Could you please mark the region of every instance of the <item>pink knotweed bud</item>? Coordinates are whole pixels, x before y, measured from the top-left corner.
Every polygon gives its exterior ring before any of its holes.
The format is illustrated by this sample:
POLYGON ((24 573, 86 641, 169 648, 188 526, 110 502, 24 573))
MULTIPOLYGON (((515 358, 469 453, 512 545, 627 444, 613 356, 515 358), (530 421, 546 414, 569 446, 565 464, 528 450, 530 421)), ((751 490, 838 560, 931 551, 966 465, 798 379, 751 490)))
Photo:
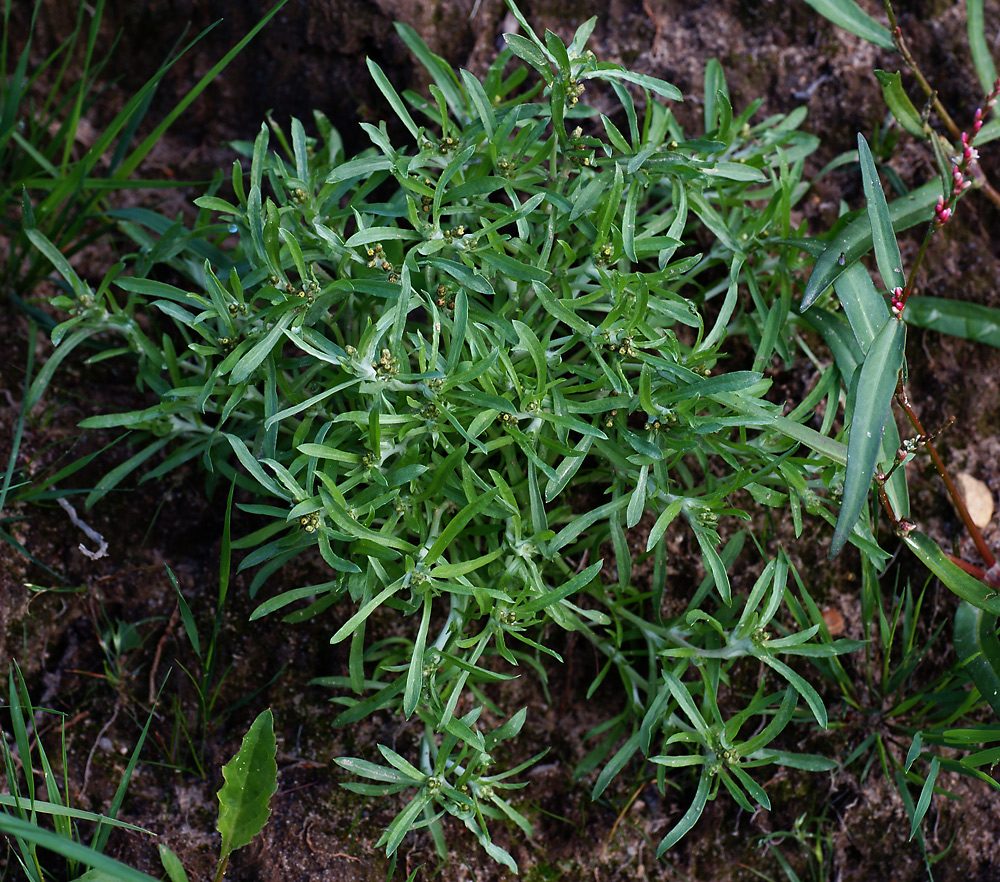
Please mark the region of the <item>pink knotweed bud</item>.
POLYGON ((940 196, 935 207, 935 224, 939 227, 944 225, 949 219, 952 213, 952 208, 945 206, 944 198, 940 196))
POLYGON ((901 314, 903 307, 903 299, 904 289, 901 287, 895 287, 893 290, 891 300, 891 313, 898 318, 901 314))

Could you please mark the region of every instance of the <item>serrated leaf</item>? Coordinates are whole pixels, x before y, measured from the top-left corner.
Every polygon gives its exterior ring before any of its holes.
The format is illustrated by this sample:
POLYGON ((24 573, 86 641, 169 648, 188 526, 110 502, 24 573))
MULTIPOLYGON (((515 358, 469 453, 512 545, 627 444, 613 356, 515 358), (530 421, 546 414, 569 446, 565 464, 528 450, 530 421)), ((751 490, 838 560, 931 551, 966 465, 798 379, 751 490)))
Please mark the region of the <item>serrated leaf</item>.
POLYGON ((957 657, 966 663, 966 667, 982 697, 1000 719, 1000 641, 997 636, 997 617, 963 601, 955 613, 954 644, 957 657))
POLYGON ((890 416, 891 403, 904 355, 905 325, 901 322, 890 316, 874 341, 862 365, 852 411, 843 494, 829 557, 834 558, 845 545, 865 505, 881 448, 881 442, 886 422, 890 416))
POLYGON ((906 282, 902 269, 902 261, 889 214, 888 207, 872 154, 865 138, 859 132, 858 145, 868 217, 872 228, 873 242, 877 265, 885 287, 891 292, 895 288, 904 286, 906 282))
POLYGON ((246 845, 262 830, 270 814, 269 802, 277 787, 276 744, 273 728, 273 716, 268 708, 256 718, 243 740, 240 749, 234 758, 223 767, 224 784, 218 793, 220 808, 217 828, 222 836, 221 855, 225 858, 233 851, 246 845))

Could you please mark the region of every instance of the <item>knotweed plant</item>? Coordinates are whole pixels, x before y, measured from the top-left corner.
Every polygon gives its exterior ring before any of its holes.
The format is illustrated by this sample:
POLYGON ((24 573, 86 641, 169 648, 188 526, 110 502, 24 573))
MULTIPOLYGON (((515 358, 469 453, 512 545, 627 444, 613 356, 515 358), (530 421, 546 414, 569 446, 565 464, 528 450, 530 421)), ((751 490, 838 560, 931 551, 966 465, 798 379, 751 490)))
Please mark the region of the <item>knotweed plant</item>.
MULTIPOLYGON (((786 514, 797 538, 808 515, 834 523, 850 449, 833 435, 844 367, 830 364, 801 401, 776 401, 766 372, 774 359, 794 361, 802 321, 791 307, 801 240, 790 213, 807 188, 801 173, 817 139, 799 131, 805 111, 758 120, 759 101, 736 113, 717 62, 706 68, 703 130, 687 134, 670 108, 683 97, 672 84, 598 59, 585 46, 596 21, 585 21, 568 44, 549 31, 540 38, 512 6, 520 27, 482 80, 446 65, 405 25, 397 31, 431 76, 430 97, 396 90, 376 63, 368 66, 396 119, 364 127, 373 147, 347 158, 336 130, 318 113, 314 138, 294 119, 288 132, 267 124, 233 169, 231 201, 214 192, 197 202, 240 238, 234 255, 176 224, 154 241, 160 255, 191 282, 184 288, 146 277, 120 277, 95 295, 64 261, 59 265, 79 298, 62 303, 77 314, 54 332, 63 347, 119 329, 138 358, 140 382, 159 397, 147 410, 90 418, 88 427, 128 427, 142 441, 134 456, 97 485, 91 503, 162 451, 166 454, 147 479, 193 459, 204 463, 213 481, 236 483, 243 509, 263 519, 258 530, 233 542, 263 599, 252 617, 324 618, 347 659, 345 669, 316 682, 332 691, 344 727, 380 710, 406 719, 412 738, 339 763, 359 778, 345 785, 364 795, 404 794, 405 803, 381 839, 391 855, 411 829, 427 827, 443 854, 443 816, 464 824, 495 859, 513 869, 514 859, 491 839, 491 821, 511 821, 530 835, 517 777, 533 760, 506 765, 532 709, 507 707, 503 682, 526 672, 544 681, 563 630, 590 643, 603 662, 585 697, 592 699, 607 677, 620 681, 620 702, 592 734, 596 744, 578 771, 596 773, 597 796, 630 764, 649 761, 661 791, 676 783, 691 797, 659 845, 660 854, 678 841, 722 789, 745 810, 771 806, 757 768, 776 764, 814 771, 835 768, 836 760, 792 751, 786 727, 827 726, 827 707, 789 658, 830 659, 860 644, 831 639, 814 604, 793 599, 804 583, 775 537, 746 527, 752 513, 786 514), (289 586, 276 577, 283 565, 308 552, 321 556, 330 573, 320 584, 289 586), (668 539, 686 542, 701 565, 700 584, 672 584, 668 539), (389 616, 400 619, 390 637, 380 628, 389 616)), ((857 512, 844 535, 878 568, 889 559, 857 512)), ((885 486, 906 499, 901 470, 885 486)))
MULTIPOLYGON (((873 154, 863 134, 857 136, 867 209, 819 242, 802 243, 817 257, 800 308, 829 347, 847 388, 848 447, 841 506, 829 554, 837 555, 858 523, 870 524, 880 509, 899 538, 961 600, 954 617, 954 650, 963 670, 954 669, 914 695, 893 696, 911 677, 927 645, 913 642, 913 609, 911 587, 906 585, 904 603, 887 616, 870 568, 865 567, 862 599, 866 632, 878 626, 886 658, 881 680, 882 712, 898 718, 911 744, 904 757, 887 746, 880 731, 873 736, 885 774, 903 798, 911 818, 911 839, 930 806, 939 770, 944 767, 998 786, 991 771, 1000 754, 996 747, 977 748, 1000 740, 1000 642, 998 636, 1000 569, 935 447, 936 431, 925 428, 906 394, 905 336, 907 323, 1000 346, 1000 312, 978 304, 943 299, 918 291, 917 283, 931 237, 946 233, 960 200, 976 190, 999 206, 1000 196, 978 165, 979 149, 1000 136, 1000 123, 994 115, 1000 84, 986 41, 983 0, 966 0, 970 56, 985 97, 963 130, 942 105, 908 45, 890 2, 884 2, 888 28, 863 13, 852 0, 807 0, 828 18, 882 48, 896 50, 926 96, 924 111, 918 112, 904 88, 900 72, 876 71, 885 101, 899 127, 923 144, 939 175, 888 205, 873 154), (903 467, 926 449, 982 559, 981 566, 943 551, 912 521, 903 467), (924 236, 909 271, 904 270, 896 232, 924 224, 924 236), (897 623, 907 632, 900 666, 891 672, 888 666, 897 623), (988 723, 961 728, 957 723, 985 703, 992 712, 988 723), (844 316, 816 307, 831 286, 844 316), (890 408, 895 400, 912 436, 902 441, 890 408), (861 258, 873 251, 881 285, 878 289, 861 258), (914 802, 906 784, 920 785, 920 797, 914 802), (916 774, 916 760, 926 762, 926 775, 916 774), (968 692, 963 681, 969 676, 976 688, 968 692), (876 504, 868 508, 871 489, 876 504)), ((849 703, 857 708, 859 693, 844 676, 837 675, 849 703)))

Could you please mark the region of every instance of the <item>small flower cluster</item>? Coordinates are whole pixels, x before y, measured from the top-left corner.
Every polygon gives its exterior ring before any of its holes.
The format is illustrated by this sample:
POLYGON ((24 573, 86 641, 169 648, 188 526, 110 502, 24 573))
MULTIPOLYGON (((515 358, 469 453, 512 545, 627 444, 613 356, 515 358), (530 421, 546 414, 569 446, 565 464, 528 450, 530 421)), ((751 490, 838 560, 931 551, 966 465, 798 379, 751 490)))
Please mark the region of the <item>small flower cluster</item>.
POLYGON ((947 201, 943 196, 939 198, 935 207, 934 229, 942 227, 953 215, 956 202, 963 192, 971 186, 972 182, 968 174, 979 159, 978 151, 973 145, 975 139, 982 127, 987 113, 996 105, 1000 91, 1000 78, 998 78, 987 97, 985 110, 981 107, 976 110, 971 131, 961 133, 962 151, 952 158, 952 189, 947 201))
POLYGON ((890 309, 893 316, 899 318, 905 304, 904 289, 901 287, 895 287, 893 290, 890 305, 890 309))

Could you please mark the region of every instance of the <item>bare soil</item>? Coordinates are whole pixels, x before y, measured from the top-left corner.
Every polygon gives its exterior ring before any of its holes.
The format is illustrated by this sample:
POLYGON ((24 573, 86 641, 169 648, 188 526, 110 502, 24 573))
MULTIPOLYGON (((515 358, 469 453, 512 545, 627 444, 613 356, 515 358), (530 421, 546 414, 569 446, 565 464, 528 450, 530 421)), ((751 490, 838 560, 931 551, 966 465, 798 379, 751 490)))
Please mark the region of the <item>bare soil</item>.
MULTIPOLYGON (((206 495, 204 476, 193 466, 109 495, 88 513, 73 496, 79 515, 110 542, 108 556, 90 561, 77 546, 92 544, 54 502, 15 506, 13 531, 35 562, 0 544, 0 669, 16 659, 38 704, 67 713, 68 776, 77 806, 97 811, 106 808, 159 688, 164 688, 123 813, 179 854, 192 880, 212 877, 218 845, 215 823, 220 772, 257 712, 270 705, 279 733, 279 784, 271 819, 258 841, 233 855, 230 880, 384 880, 390 865, 374 844, 400 804, 344 792, 338 755, 372 756, 377 742, 410 751, 414 733, 379 714, 348 730, 332 727, 331 692, 308 681, 345 672, 346 656, 328 640, 350 612, 343 607, 307 624, 246 623, 254 605, 243 576, 233 578, 220 645, 227 670, 209 730, 198 733, 195 694, 180 666, 197 666, 180 624, 165 564, 174 572, 205 632, 215 605, 225 494, 206 495), (116 622, 133 625, 142 643, 113 662, 100 645, 116 622)), ((505 687, 503 704, 530 710, 513 763, 549 747, 544 763, 528 772, 519 805, 536 826, 533 840, 496 824, 496 841, 512 853, 527 880, 740 880, 785 878, 766 842, 771 835, 802 879, 917 880, 927 876, 903 806, 877 768, 862 779, 856 767, 827 776, 780 771, 766 785, 775 809, 748 816, 724 798, 710 804, 700 824, 662 862, 655 847, 692 796, 683 782, 662 797, 648 781, 648 769, 629 768, 596 803, 588 798, 593 779, 574 780, 573 770, 594 744, 583 737, 618 704, 613 683, 586 700, 596 661, 586 647, 567 641, 565 666, 549 665, 548 697, 530 672, 505 687), (776 837, 804 817, 803 846, 776 837), (807 847, 825 856, 821 870, 807 863, 807 847)), ((567 38, 585 17, 600 16, 591 45, 597 55, 674 82, 686 96, 680 116, 693 130, 701 112, 702 70, 711 56, 722 60, 736 109, 763 96, 759 118, 806 104, 809 129, 822 138, 812 173, 886 122, 874 68, 899 69, 898 60, 825 23, 804 2, 629 0, 526 0, 520 6, 537 30, 548 27, 567 38)), ((500 0, 437 2, 391 0, 293 1, 171 130, 141 174, 201 181, 233 159, 227 141, 253 138, 269 108, 281 124, 322 108, 352 146, 364 146, 356 122, 388 116, 365 70, 364 56, 375 57, 399 87, 423 85, 391 21, 406 20, 448 61, 482 73, 512 25, 500 0)), ((910 328, 910 398, 928 427, 958 416, 939 444, 949 468, 978 476, 996 496, 1000 488, 1000 350, 910 328)), ((263 12, 265 3, 180 0, 141 4, 110 0, 102 48, 121 27, 122 37, 102 76, 110 83, 90 122, 99 129, 143 80, 189 18, 197 31, 224 13, 228 17, 177 66, 159 93, 151 116, 162 115, 263 12)), ((88 366, 71 357, 27 423, 17 464, 36 480, 113 440, 114 434, 77 429, 84 416, 148 405, 125 361, 88 366)), ((944 773, 940 781, 956 798, 935 797, 925 832, 938 880, 1000 880, 1000 813, 995 789, 944 773)), ((1000 308, 1000 219, 997 208, 973 193, 925 263, 924 292, 1000 308)), ((981 98, 965 47, 964 4, 916 0, 898 4, 902 27, 957 120, 968 121, 981 98)), ((834 567, 825 562, 828 528, 811 523, 796 547, 798 569, 845 636, 860 637, 860 616, 850 554, 834 567)), ((401 848, 397 878, 458 880, 507 878, 464 831, 451 824, 449 861, 439 865, 428 834, 412 835, 401 848)), ((6 343, 0 378, 0 462, 6 463, 22 398, 28 323, 5 299, 0 305, 0 336, 6 343)), ((920 459, 913 469, 915 518, 935 539, 976 559, 928 463, 920 459)), ((822 177, 800 208, 811 232, 829 228, 841 202, 860 205, 860 176, 848 167, 822 177)), ((113 835, 110 854, 159 876, 155 837, 113 835)), ((907 184, 923 183, 933 171, 927 157, 903 135, 891 165, 907 184)), ((36 49, 50 51, 73 23, 58 0, 43 3, 36 49)), ((674 538, 672 592, 682 599, 702 578, 680 533, 674 538)), ((844 756, 868 733, 850 725, 810 736, 808 749, 844 756)), ((71 482, 86 488, 132 453, 126 442, 111 447, 71 482)), ((921 626, 926 635, 955 611, 951 594, 931 585, 921 626)), ((100 243, 81 256, 78 271, 98 281, 114 255, 114 243, 100 243)), ((287 588, 322 580, 320 564, 302 559, 275 577, 287 588)), ((813 382, 814 368, 807 362, 773 377, 790 395, 813 382)), ((925 661, 928 678, 951 662, 948 625, 925 661)), ((988 176, 1000 171, 1000 151, 990 144, 981 160, 988 176)), ((11 852, 0 852, 0 878, 19 878, 11 852)), ((1000 5, 986 2, 987 34, 997 34, 1000 5)), ((26 33, 27 3, 15 8, 15 42, 26 33)), ((254 529, 252 517, 235 514, 234 537, 254 529)), ((58 750, 58 729, 41 732, 50 750, 58 750)), ((641 547, 650 524, 641 523, 630 538, 641 547)), ((1000 545, 996 518, 985 533, 994 548, 1000 545)), ((52 350, 42 339, 35 354, 40 364, 52 350)), ((921 585, 925 577, 910 563, 905 570, 921 585)), ((20 295, 45 299, 48 289, 20 295)))

